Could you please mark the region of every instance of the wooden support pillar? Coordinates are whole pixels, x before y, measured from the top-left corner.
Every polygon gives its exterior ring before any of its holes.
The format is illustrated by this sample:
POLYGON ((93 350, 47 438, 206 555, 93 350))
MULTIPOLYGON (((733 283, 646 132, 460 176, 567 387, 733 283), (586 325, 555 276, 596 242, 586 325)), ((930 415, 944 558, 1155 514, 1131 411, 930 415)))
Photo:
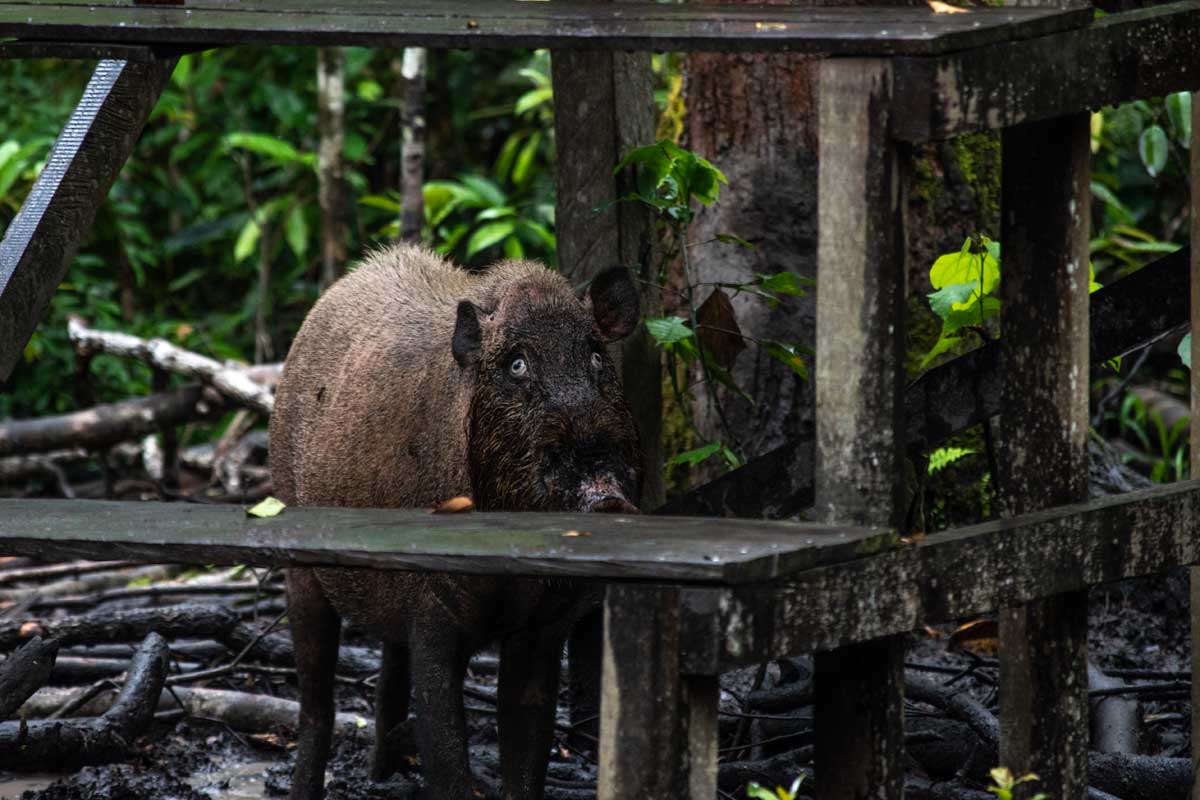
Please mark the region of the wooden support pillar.
MULTIPOLYGON (((1002 317, 1001 358, 1004 377, 998 485, 1003 513, 1012 516, 1079 501, 1087 498, 1088 366, 1088 318, 1090 194, 1089 116, 1085 113, 1008 128, 1002 138, 1002 317)), ((1082 590, 1000 613, 1002 763, 1018 774, 1034 772, 1042 779, 1024 792, 1044 791, 1058 800, 1082 800, 1087 794, 1088 711, 1086 665, 1087 595, 1082 590)))
MULTIPOLYGON (((1191 368, 1190 375, 1190 434, 1189 473, 1192 478, 1200 477, 1200 275, 1200 98, 1194 95, 1191 106, 1192 116, 1190 175, 1191 217, 1190 291, 1191 368)), ((1191 683, 1191 735, 1193 783, 1191 795, 1192 800, 1200 800, 1200 678, 1200 613, 1200 566, 1193 566, 1190 571, 1191 668, 1193 679, 1191 683)))
MULTIPOLYGON (((822 62, 820 78, 819 221, 816 360, 816 514, 821 521, 870 525, 895 525, 901 516, 902 423, 904 270, 903 187, 897 148, 888 136, 892 80, 891 65, 885 60, 835 59, 822 62)), ((891 638, 816 655, 816 795, 823 800, 859 800, 902 797, 903 785, 902 640, 891 638)))
MULTIPOLYGON (((654 142, 653 80, 650 53, 555 51, 552 55, 552 76, 555 108, 556 162, 556 231, 559 269, 577 286, 615 264, 628 266, 641 281, 643 317, 659 313, 656 236, 652 217, 644 207, 628 203, 613 205, 615 199, 630 190, 612 172, 622 156, 633 148, 654 142)), ((663 504, 661 428, 662 404, 662 375, 659 351, 643 325, 614 349, 623 384, 633 412, 642 449, 643 485, 638 505, 647 512, 663 504)), ((590 614, 578 623, 569 641, 571 716, 581 734, 594 736, 599 728, 593 721, 599 711, 601 614, 590 614)))
POLYGON ((716 792, 718 680, 716 675, 680 675, 681 653, 688 645, 684 640, 679 587, 662 588, 616 583, 608 587, 604 610, 603 687, 602 692, 598 800, 712 800, 716 792))
POLYGON ((82 97, 53 146, 45 166, 21 208, 0 242, 0 383, 6 381, 70 265, 79 244, 89 230, 97 210, 135 144, 177 61, 173 59, 146 62, 100 61, 82 97))

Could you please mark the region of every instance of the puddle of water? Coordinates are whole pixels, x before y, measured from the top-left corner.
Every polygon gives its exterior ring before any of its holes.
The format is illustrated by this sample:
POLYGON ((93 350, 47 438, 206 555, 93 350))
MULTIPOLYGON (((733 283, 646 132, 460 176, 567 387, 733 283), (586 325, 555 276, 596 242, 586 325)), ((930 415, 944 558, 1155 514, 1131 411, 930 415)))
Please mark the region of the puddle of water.
POLYGON ((231 764, 224 764, 212 770, 191 776, 187 781, 194 789, 215 798, 223 800, 260 800, 266 796, 264 783, 268 768, 275 762, 267 761, 251 761, 231 764))
POLYGON ((44 789, 63 776, 55 774, 41 774, 36 773, 20 776, 0 774, 0 800, 16 800, 26 791, 36 791, 44 789))

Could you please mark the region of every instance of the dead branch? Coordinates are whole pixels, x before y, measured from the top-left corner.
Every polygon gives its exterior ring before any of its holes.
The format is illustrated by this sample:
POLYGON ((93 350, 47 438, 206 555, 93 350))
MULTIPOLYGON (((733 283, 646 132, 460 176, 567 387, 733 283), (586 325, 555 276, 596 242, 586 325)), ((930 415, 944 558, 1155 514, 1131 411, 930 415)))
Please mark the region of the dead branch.
POLYGON ((26 699, 48 681, 55 664, 59 645, 53 641, 46 642, 39 637, 34 637, 0 664, 0 721, 10 718, 26 699))
POLYGON ((1192 770, 1190 760, 1186 758, 1171 758, 1119 753, 1099 753, 1092 752, 1089 757, 1088 774, 1089 783, 1124 800, 1187 800, 1192 784, 1192 770))
POLYGON ((253 594, 276 595, 284 593, 282 587, 275 585, 262 585, 244 582, 201 583, 138 586, 109 589, 87 594, 52 597, 38 597, 29 608, 48 608, 87 609, 109 601, 139 598, 159 599, 164 597, 253 594))
POLYGON ((125 684, 115 702, 101 717, 94 719, 21 721, 0 723, 0 768, 25 771, 51 768, 59 770, 67 766, 102 763, 123 758, 134 740, 144 731, 152 720, 167 669, 167 645, 161 636, 149 634, 132 661, 125 684))
POLYGON ((63 578, 47 583, 35 583, 27 587, 6 589, 2 597, 8 601, 18 601, 29 600, 27 608, 55 605, 56 598, 74 595, 80 595, 104 591, 114 587, 121 587, 135 581, 157 581, 170 579, 184 568, 178 565, 141 565, 133 566, 121 561, 121 566, 114 569, 104 569, 76 576, 63 578))
MULTIPOLYGON (((1092 748, 1102 752, 1136 753, 1139 725, 1137 699, 1117 696, 1098 697, 1091 696, 1091 717, 1090 715, 1092 748)), ((1126 687, 1125 681, 1108 675, 1089 661, 1088 668, 1089 691, 1118 689, 1126 687)))
POLYGON ((193 384, 165 393, 108 404, 102 404, 73 413, 31 419, 7 421, 0 425, 0 455, 54 451, 70 448, 99 449, 156 432, 162 425, 173 425, 214 418, 227 409, 227 401, 215 392, 193 384))
MULTIPOLYGON (((57 659, 50 679, 57 685, 71 685, 118 677, 129 669, 130 663, 128 658, 108 658, 61 655, 57 659)), ((199 665, 189 662, 179 662, 175 664, 181 669, 196 669, 199 665)))
POLYGON ((120 332, 105 332, 89 329, 81 319, 73 317, 69 322, 69 335, 76 348, 86 353, 102 352, 119 356, 136 358, 166 371, 198 379, 239 404, 267 414, 272 413, 274 400, 272 392, 249 377, 243 369, 228 367, 213 359, 185 350, 162 339, 147 340, 120 332))
POLYGON ((122 569, 134 566, 138 562, 120 561, 97 561, 82 560, 78 561, 12 569, 0 570, 0 585, 28 581, 33 581, 66 576, 76 576, 84 574, 122 569))

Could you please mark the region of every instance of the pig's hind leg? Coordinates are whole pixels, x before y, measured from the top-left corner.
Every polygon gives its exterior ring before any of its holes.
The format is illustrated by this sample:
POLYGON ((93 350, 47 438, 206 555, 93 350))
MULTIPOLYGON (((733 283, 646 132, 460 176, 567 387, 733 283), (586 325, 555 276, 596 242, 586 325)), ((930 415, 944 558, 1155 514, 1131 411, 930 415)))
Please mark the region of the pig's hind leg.
POLYGON ((372 756, 371 778, 375 781, 382 781, 399 769, 404 752, 397 727, 404 722, 408 714, 410 695, 410 668, 407 648, 402 644, 392 641, 384 641, 381 669, 376 687, 376 736, 372 756))
POLYGON ((287 571, 288 608, 300 693, 299 734, 289 800, 322 800, 325 770, 330 751, 334 718, 334 687, 341 621, 311 570, 291 569, 287 571))
POLYGON ((557 701, 558 680, 566 633, 558 630, 534 629, 511 637, 502 642, 499 684, 499 728, 504 800, 540 800, 543 796, 545 779, 553 733, 557 701))

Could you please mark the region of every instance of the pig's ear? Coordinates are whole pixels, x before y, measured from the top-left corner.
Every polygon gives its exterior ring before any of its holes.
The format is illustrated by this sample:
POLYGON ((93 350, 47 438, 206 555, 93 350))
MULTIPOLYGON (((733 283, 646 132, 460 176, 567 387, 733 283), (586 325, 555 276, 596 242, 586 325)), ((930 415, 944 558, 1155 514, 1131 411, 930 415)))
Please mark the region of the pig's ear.
POLYGON ((479 311, 474 304, 467 300, 463 300, 458 303, 456 322, 452 340, 452 351, 455 361, 463 368, 471 366, 478 362, 481 354, 482 332, 478 316, 479 311))
POLYGON ((623 267, 614 267, 598 274, 591 283, 588 292, 588 304, 591 308, 599 335, 604 342, 611 342, 624 338, 634 331, 640 317, 640 297, 628 270, 623 267))

